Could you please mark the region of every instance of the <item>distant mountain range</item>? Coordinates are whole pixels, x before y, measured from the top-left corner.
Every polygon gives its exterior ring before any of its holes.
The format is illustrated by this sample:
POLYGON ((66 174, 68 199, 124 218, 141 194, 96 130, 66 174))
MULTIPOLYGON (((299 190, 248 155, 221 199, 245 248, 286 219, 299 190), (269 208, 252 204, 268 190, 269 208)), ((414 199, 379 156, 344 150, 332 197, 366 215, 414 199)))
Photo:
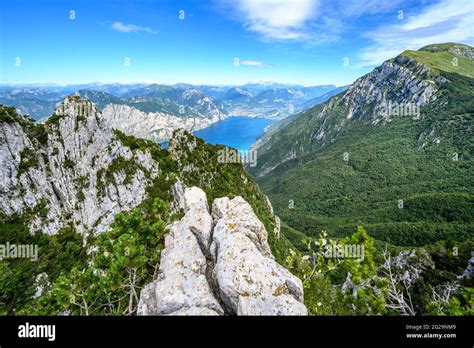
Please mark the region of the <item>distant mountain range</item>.
POLYGON ((91 100, 101 108, 105 108, 108 104, 125 105, 144 112, 158 112, 181 118, 198 117, 215 118, 216 115, 231 115, 282 119, 307 107, 324 101, 332 95, 330 91, 338 91, 335 85, 329 85, 306 87, 298 85, 269 82, 251 83, 241 86, 222 86, 179 84, 171 85, 147 84, 105 84, 95 83, 63 86, 53 85, 24 85, 12 86, 6 85, 0 86, 0 103, 9 106, 15 106, 21 113, 30 115, 34 119, 38 120, 49 116, 53 111, 56 105, 68 95, 77 94, 91 100))
POLYGON ((319 98, 338 88, 333 85, 327 85, 308 87, 294 85, 268 84, 264 85, 254 84, 248 84, 243 86, 229 88, 221 97, 224 107, 230 114, 244 116, 258 116, 281 119, 302 110, 312 99, 319 98))
POLYGON ((148 86, 130 90, 119 97, 109 93, 101 91, 82 89, 77 92, 81 97, 89 99, 96 104, 99 108, 103 109, 110 104, 127 105, 144 112, 158 112, 176 116, 183 118, 194 117, 206 117, 211 118, 216 115, 225 115, 226 113, 223 109, 222 104, 210 97, 205 93, 195 88, 183 89, 179 89, 167 86, 153 84, 148 86))

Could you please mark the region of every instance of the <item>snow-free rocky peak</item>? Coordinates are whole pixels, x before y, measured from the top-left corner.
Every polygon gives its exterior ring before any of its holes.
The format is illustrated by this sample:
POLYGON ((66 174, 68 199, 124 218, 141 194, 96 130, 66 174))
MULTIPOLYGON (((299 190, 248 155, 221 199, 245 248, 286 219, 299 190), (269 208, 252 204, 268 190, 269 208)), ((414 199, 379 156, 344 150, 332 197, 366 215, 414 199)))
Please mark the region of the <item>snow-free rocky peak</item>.
MULTIPOLYGON (((384 127, 401 118, 410 119, 414 122, 423 123, 426 107, 438 101, 444 89, 452 83, 450 73, 472 77, 474 49, 466 45, 452 44, 440 44, 425 47, 417 51, 406 51, 395 57, 386 61, 369 73, 359 78, 343 92, 334 96, 326 102, 304 111, 272 134, 258 143, 259 163, 253 171, 258 178, 266 176, 284 163, 304 156, 311 152, 330 146, 360 127, 384 127), (283 136, 290 133, 291 137, 283 136)), ((422 133, 420 140, 425 144, 439 142, 432 133, 428 126, 426 132, 422 133)))
POLYGON ((209 212, 205 193, 197 187, 187 188, 177 187, 174 191, 179 193, 178 205, 182 210, 184 217, 170 226, 170 231, 165 240, 165 248, 162 252, 158 279, 146 286, 141 293, 138 311, 138 315, 222 315, 226 314, 247 315, 307 315, 307 310, 303 303, 303 289, 301 281, 277 263, 270 252, 265 228, 254 213, 250 205, 241 197, 215 199, 212 205, 212 216, 209 212))
POLYGON ((90 101, 71 95, 59 104, 55 112, 44 125, 40 137, 29 131, 33 126, 21 117, 0 123, 0 211, 7 216, 14 214, 32 216, 29 222, 30 232, 42 231, 48 234, 56 234, 61 228, 72 225, 79 233, 98 232, 107 229, 116 213, 136 207, 144 198, 146 194, 145 189, 158 174, 158 165, 147 152, 124 146, 96 108, 90 101))

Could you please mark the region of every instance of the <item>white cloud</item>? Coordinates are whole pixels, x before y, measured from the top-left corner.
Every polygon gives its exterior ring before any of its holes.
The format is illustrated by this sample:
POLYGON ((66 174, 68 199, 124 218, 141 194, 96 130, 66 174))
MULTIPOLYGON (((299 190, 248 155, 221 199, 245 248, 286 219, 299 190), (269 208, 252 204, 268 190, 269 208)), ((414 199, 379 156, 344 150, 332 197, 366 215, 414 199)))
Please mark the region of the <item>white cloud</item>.
POLYGON ((335 0, 331 1, 313 0, 214 0, 218 9, 229 14, 233 19, 243 23, 243 27, 249 31, 257 34, 266 41, 299 41, 311 46, 338 40, 343 32, 347 30, 346 20, 358 17, 366 13, 373 14, 390 11, 404 0, 392 0, 388 1, 372 0, 335 0))
POLYGON ((400 24, 383 26, 372 32, 365 33, 365 36, 372 41, 371 45, 361 51, 360 60, 360 66, 372 66, 377 65, 390 58, 395 56, 408 49, 417 49, 430 44, 449 42, 457 42, 472 43, 474 40, 474 2, 471 0, 459 0, 455 1, 447 0, 441 0, 440 2, 425 8, 417 15, 400 20, 400 24))
POLYGON ((221 0, 220 4, 225 7, 230 7, 232 12, 237 13, 239 20, 243 21, 244 27, 248 30, 260 34, 264 39, 283 40, 300 40, 310 36, 307 25, 317 14, 319 5, 319 0, 235 0, 231 1, 221 0))
POLYGON ((265 63, 261 61, 253 60, 244 60, 240 62, 240 66, 241 65, 252 67, 259 67, 257 68, 265 67, 269 67, 270 65, 265 63))
POLYGON ((112 23, 111 28, 111 29, 119 32, 130 33, 136 33, 141 31, 143 32, 154 33, 156 32, 147 27, 144 27, 133 24, 125 24, 119 21, 117 22, 112 23))

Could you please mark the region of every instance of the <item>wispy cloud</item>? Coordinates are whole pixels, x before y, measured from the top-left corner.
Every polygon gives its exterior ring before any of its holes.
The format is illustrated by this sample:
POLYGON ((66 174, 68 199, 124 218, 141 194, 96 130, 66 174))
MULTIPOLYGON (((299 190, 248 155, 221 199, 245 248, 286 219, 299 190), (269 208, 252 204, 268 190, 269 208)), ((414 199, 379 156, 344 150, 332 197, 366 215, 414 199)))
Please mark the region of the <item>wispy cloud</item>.
POLYGON ((244 60, 240 62, 240 65, 244 65, 245 66, 261 68, 265 67, 269 67, 272 65, 268 64, 267 64, 261 61, 255 60, 244 60))
POLYGON ((140 26, 133 24, 125 24, 119 21, 117 22, 112 23, 111 28, 111 29, 119 32, 128 33, 146 32, 151 33, 157 33, 150 28, 141 26, 140 26))
POLYGON ((337 2, 337 9, 340 14, 345 17, 356 17, 360 16, 364 14, 372 14, 383 13, 388 12, 401 5, 404 0, 392 0, 388 1, 372 0, 367 0, 363 1, 359 0, 345 0, 337 2))
POLYGON ((319 0, 300 0, 296 1, 280 0, 219 0, 218 2, 221 7, 225 8, 237 16, 237 19, 243 22, 243 26, 250 31, 259 34, 265 39, 278 40, 300 40, 308 37, 309 35, 307 24, 318 14, 319 0))
POLYGON ((336 41, 348 28, 346 24, 351 18, 356 18, 364 14, 376 14, 390 11, 404 0, 393 0, 389 1, 369 0, 362 2, 358 0, 336 0, 332 1, 314 0, 214 0, 220 10, 224 11, 235 20, 242 22, 245 29, 256 34, 265 41, 299 41, 311 46, 336 41))
POLYGON ((359 62, 360 66, 372 66, 380 64, 385 60, 395 56, 407 49, 418 49, 426 45, 435 43, 456 42, 472 43, 474 40, 474 31, 473 27, 474 15, 474 3, 470 0, 460 0, 454 1, 446 0, 443 0, 433 5, 424 8, 419 14, 401 19, 399 24, 383 26, 374 31, 365 33, 365 36, 371 40, 371 44, 366 48, 361 51, 359 62))

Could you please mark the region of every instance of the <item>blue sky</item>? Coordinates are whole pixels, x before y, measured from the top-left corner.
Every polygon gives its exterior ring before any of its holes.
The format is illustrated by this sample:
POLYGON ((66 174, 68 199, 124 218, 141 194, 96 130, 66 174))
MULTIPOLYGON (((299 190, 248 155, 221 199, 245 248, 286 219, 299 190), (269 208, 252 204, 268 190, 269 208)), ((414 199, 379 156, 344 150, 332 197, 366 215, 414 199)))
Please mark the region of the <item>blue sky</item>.
POLYGON ((0 83, 49 83, 66 84, 96 82, 137 82, 215 84, 241 84, 258 81, 272 81, 310 85, 331 84, 342 85, 350 83, 384 61, 406 49, 416 49, 428 44, 442 42, 464 42, 472 45, 474 41, 474 0, 393 0, 387 1, 365 0, 231 0, 170 0, 102 1, 82 0, 3 0, 0 4, 0 83))

